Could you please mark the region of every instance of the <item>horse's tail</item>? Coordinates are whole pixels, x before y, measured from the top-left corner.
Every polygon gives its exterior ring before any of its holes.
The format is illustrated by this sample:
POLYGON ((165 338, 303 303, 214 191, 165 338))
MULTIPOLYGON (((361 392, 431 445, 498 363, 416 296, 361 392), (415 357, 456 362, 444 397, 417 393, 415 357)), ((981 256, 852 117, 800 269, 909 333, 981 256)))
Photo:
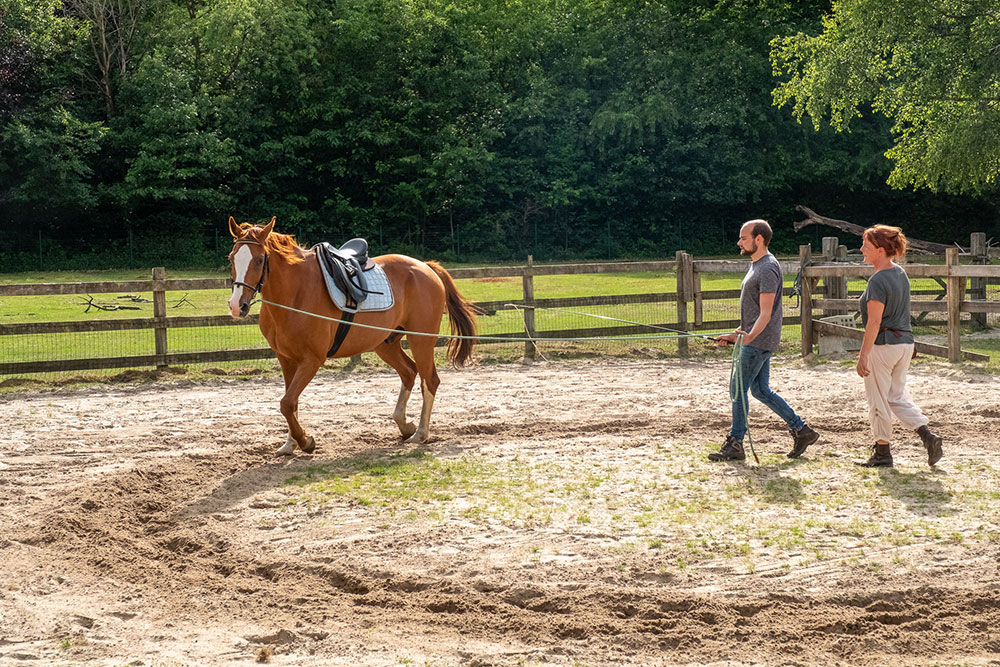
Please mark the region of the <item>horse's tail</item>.
POLYGON ((463 336, 463 338, 453 338, 449 340, 446 353, 447 359, 457 366, 463 366, 470 360, 472 347, 475 341, 472 337, 477 334, 477 325, 476 314, 478 310, 474 303, 464 298, 458 290, 451 276, 438 262, 428 261, 428 265, 438 276, 444 285, 446 294, 446 305, 452 334, 463 336))

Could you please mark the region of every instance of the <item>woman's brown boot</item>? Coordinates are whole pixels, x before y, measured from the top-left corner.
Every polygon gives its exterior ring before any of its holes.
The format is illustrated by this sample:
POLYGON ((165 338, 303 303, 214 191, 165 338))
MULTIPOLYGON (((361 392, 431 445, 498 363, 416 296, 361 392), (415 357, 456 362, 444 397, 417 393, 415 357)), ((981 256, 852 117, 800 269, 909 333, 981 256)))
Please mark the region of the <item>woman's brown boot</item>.
POLYGON ((928 454, 928 464, 932 466, 936 464, 941 458, 943 454, 941 437, 929 430, 926 424, 915 430, 920 438, 928 454))
POLYGON ((858 463, 863 467, 893 467, 893 459, 890 452, 890 444, 880 444, 876 443, 873 448, 873 454, 865 463, 858 463))

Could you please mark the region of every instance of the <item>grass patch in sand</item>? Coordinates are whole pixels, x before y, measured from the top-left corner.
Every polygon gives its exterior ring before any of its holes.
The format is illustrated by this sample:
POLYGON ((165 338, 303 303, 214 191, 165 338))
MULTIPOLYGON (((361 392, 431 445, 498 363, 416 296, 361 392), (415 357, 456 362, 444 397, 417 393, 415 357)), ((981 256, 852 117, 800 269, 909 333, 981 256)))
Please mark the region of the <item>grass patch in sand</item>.
POLYGON ((718 444, 654 444, 638 447, 629 442, 578 442, 579 451, 517 453, 512 455, 443 457, 419 450, 385 456, 376 454, 310 467, 287 481, 283 489, 288 502, 395 521, 440 525, 455 521, 549 531, 595 538, 611 549, 660 554, 680 569, 727 562, 738 571, 751 573, 853 558, 860 565, 904 563, 909 549, 928 547, 971 548, 998 543, 1000 536, 993 520, 1000 470, 984 461, 963 462, 943 473, 916 463, 899 462, 896 469, 868 470, 853 465, 858 456, 833 455, 791 460, 779 454, 761 454, 761 465, 709 463, 704 456, 718 444))

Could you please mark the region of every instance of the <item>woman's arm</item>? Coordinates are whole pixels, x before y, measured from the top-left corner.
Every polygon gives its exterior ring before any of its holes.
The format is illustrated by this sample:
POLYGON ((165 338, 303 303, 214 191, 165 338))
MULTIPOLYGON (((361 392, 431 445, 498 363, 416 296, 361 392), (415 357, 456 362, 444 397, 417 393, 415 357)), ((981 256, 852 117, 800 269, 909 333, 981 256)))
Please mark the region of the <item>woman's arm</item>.
POLYGON ((879 301, 873 300, 867 301, 867 323, 857 365, 857 372, 860 377, 867 377, 870 373, 869 357, 881 327, 881 323, 884 312, 885 304, 879 301))

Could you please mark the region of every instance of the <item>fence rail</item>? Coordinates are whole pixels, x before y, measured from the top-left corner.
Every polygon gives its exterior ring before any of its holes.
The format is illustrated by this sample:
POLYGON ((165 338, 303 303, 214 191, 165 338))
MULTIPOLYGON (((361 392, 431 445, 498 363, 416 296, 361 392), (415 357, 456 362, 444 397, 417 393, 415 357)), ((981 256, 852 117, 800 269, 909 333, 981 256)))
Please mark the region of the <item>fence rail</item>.
MULTIPOLYGON (((739 319, 705 320, 705 302, 739 298, 739 289, 702 290, 702 273, 745 273, 748 260, 697 260, 681 250, 672 261, 545 265, 534 265, 530 257, 525 266, 450 269, 453 279, 521 278, 521 299, 477 303, 486 313, 493 314, 512 305, 523 308, 523 328, 489 335, 501 338, 529 337, 534 339, 639 335, 658 327, 694 332, 736 328, 739 319), (538 276, 625 273, 660 272, 677 275, 675 292, 560 298, 536 298, 534 280, 538 276), (546 330, 537 330, 535 309, 563 309, 648 303, 653 304, 675 304, 673 320, 649 324, 546 330)), ((0 324, 0 336, 153 330, 155 345, 154 354, 34 361, 0 362, 0 375, 116 368, 155 367, 209 362, 238 361, 274 357, 269 347, 195 352, 169 351, 167 330, 193 327, 254 326, 259 322, 257 314, 236 322, 229 314, 167 317, 166 292, 231 289, 229 278, 191 279, 166 279, 164 268, 154 268, 150 280, 0 285, 0 297, 134 292, 153 294, 153 317, 69 322, 28 322, 0 324)), ((868 277, 873 269, 864 265, 823 263, 812 265, 810 246, 803 246, 798 261, 781 260, 782 271, 787 274, 802 272, 801 317, 785 316, 786 325, 802 324, 802 351, 810 351, 818 328, 812 322, 813 310, 832 312, 856 309, 857 301, 847 298, 846 277, 868 277), (813 298, 820 280, 825 283, 821 298, 813 298)), ((915 312, 947 312, 949 316, 949 358, 959 355, 957 333, 952 350, 951 330, 958 331, 959 313, 1000 313, 1000 303, 966 300, 955 295, 966 279, 983 280, 1000 276, 1000 267, 985 265, 957 265, 957 254, 944 266, 906 264, 908 275, 943 279, 949 298, 945 301, 916 300, 911 304, 915 312)), ((688 338, 680 337, 677 342, 679 353, 688 353, 688 338)), ((526 341, 525 356, 534 356, 536 346, 526 341)), ((790 295, 791 288, 784 288, 783 295, 790 295)))
MULTIPOLYGON (((740 323, 735 319, 704 320, 705 302, 738 298, 739 290, 701 290, 701 272, 746 272, 747 261, 695 260, 686 253, 678 253, 678 259, 667 261, 547 265, 534 265, 531 260, 524 266, 451 269, 453 279, 502 278, 521 278, 522 298, 477 303, 486 313, 493 314, 512 305, 524 309, 524 328, 489 335, 500 339, 528 337, 539 340, 558 338, 640 335, 657 327, 689 331, 703 331, 734 328, 740 323), (538 276, 653 272, 676 273, 679 264, 682 268, 677 291, 635 294, 557 298, 536 298, 533 279, 538 276), (535 326, 535 309, 566 309, 625 304, 674 304, 676 316, 648 324, 541 330, 535 326)), ((123 293, 153 293, 153 317, 69 322, 29 322, 0 324, 0 336, 153 330, 155 339, 155 354, 36 361, 0 362, 0 375, 153 366, 160 368, 182 364, 271 358, 274 352, 266 348, 177 353, 167 348, 167 330, 189 327, 252 326, 259 322, 258 314, 236 322, 230 315, 167 317, 166 292, 231 289, 230 279, 165 279, 163 268, 155 268, 151 280, 0 285, 0 297, 19 296, 123 293)), ((785 261, 782 268, 789 273, 798 269, 797 263, 785 261)), ((678 338, 680 353, 687 353, 687 338, 678 338)), ((525 355, 535 355, 535 344, 525 342, 525 355)), ((798 317, 786 317, 787 324, 798 324, 798 317)), ((445 345, 448 339, 440 338, 437 345, 445 345)))

